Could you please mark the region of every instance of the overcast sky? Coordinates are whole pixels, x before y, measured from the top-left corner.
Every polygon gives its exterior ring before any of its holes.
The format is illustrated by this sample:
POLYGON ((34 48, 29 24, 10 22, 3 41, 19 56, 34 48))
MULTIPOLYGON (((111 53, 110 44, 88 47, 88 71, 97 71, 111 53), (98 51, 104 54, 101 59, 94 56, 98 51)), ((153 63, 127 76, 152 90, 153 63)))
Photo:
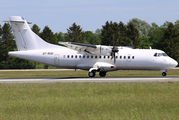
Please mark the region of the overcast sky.
MULTIPOLYGON (((134 18, 138 18, 144 20, 150 24, 153 22, 157 23, 158 25, 162 25, 165 21, 174 22, 179 19, 179 0, 2 0, 0 3, 0 21, 7 20, 9 19, 9 16, 23 16, 26 20, 38 25, 42 31, 44 27, 48 25, 53 32, 62 32, 66 33, 68 28, 75 22, 76 24, 81 26, 84 31, 91 31, 95 32, 96 29, 101 29, 107 20, 108 21, 118 22, 121 21, 126 24, 130 19, 134 18)), ((1 26, 5 23, 0 22, 1 26)))

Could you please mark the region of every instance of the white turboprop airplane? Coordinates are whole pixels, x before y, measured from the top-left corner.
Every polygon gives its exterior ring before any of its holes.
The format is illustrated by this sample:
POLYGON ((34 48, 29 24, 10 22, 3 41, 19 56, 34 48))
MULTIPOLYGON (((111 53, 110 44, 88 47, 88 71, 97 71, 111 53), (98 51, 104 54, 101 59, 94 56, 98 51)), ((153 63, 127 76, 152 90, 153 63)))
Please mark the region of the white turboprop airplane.
POLYGON ((79 43, 69 42, 58 42, 66 47, 51 44, 46 42, 33 32, 29 26, 27 21, 23 17, 17 16, 11 16, 7 22, 10 22, 13 30, 18 51, 9 52, 8 55, 32 61, 50 65, 63 68, 74 69, 80 69, 89 71, 89 77, 94 77, 97 71, 101 77, 105 77, 106 72, 118 70, 160 70, 163 76, 166 76, 166 71, 177 66, 179 64, 175 60, 171 58, 164 52, 160 50, 150 49, 133 49, 126 47, 115 47, 99 45, 92 45, 79 43))

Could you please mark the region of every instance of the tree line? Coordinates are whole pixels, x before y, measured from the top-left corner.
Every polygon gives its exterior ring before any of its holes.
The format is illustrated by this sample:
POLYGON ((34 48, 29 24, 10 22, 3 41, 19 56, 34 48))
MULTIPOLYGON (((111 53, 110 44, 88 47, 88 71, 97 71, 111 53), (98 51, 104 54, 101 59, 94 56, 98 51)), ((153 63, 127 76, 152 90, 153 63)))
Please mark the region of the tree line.
MULTIPOLYGON (((114 46, 132 46, 133 48, 148 49, 150 46, 153 49, 160 49, 166 52, 169 56, 173 58, 179 62, 179 19, 174 23, 166 21, 163 25, 159 26, 155 23, 150 24, 137 18, 135 18, 130 20, 126 25, 121 20, 119 23, 110 21, 108 21, 103 25, 101 29, 97 29, 95 32, 89 31, 84 31, 81 26, 74 23, 68 28, 66 33, 59 32, 53 33, 51 29, 47 26, 41 31, 38 25, 34 24, 31 29, 44 40, 50 43, 59 45, 58 43, 59 41, 68 42, 75 42, 88 44, 114 46)), ((14 57, 8 56, 8 52, 17 50, 13 34, 9 23, 5 23, 2 27, 0 24, 0 69, 21 69, 32 68, 30 69, 36 68, 36 63, 31 61, 19 59, 14 57)), ((44 65, 44 68, 48 68, 48 65, 44 65)))

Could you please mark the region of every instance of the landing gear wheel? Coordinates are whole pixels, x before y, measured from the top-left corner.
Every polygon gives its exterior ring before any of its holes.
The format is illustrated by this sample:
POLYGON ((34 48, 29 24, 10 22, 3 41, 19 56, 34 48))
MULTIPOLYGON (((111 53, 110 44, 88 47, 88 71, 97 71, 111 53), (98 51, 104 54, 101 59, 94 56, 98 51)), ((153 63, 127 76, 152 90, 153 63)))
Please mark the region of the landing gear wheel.
POLYGON ((106 76, 106 72, 99 72, 100 77, 105 77, 106 76))
POLYGON ((92 71, 88 73, 89 77, 95 77, 95 73, 96 72, 92 71))
POLYGON ((165 71, 164 73, 163 71, 162 76, 166 76, 167 75, 165 71))

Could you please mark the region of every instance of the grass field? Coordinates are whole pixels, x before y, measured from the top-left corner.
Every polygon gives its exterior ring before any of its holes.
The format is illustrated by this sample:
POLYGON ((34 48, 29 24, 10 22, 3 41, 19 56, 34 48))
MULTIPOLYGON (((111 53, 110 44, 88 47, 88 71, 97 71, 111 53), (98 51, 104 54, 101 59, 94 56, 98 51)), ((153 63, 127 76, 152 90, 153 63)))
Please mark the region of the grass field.
POLYGON ((179 119, 179 87, 179 83, 119 83, 65 83, 59 83, 57 84, 0 84, 0 119, 9 119, 18 120, 31 119, 38 120, 36 119, 47 120, 47 119, 54 120, 58 119, 63 120, 71 120, 73 119, 78 120, 82 120, 86 119, 91 120, 115 120, 124 119, 147 120, 151 120, 155 119, 160 120, 170 120, 179 119))
MULTIPOLYGON (((18 120, 32 120, 48 120, 46 119, 54 120, 58 119, 63 120, 111 120, 129 119, 142 120, 151 120, 155 119, 160 120, 175 120, 179 119, 179 83, 167 82, 169 83, 67 83, 45 84, 0 84, 0 120, 5 120, 9 119, 18 120)), ((0 71, 0 78, 7 77, 88 77, 87 74, 89 72, 78 70, 77 72, 69 71, 58 71, 53 71, 14 71, 16 72, 8 71, 0 71)), ((118 71, 107 73, 107 76, 161 76, 160 71, 118 71)), ((174 69, 168 71, 168 75, 179 75, 179 70, 172 70, 174 69)))

